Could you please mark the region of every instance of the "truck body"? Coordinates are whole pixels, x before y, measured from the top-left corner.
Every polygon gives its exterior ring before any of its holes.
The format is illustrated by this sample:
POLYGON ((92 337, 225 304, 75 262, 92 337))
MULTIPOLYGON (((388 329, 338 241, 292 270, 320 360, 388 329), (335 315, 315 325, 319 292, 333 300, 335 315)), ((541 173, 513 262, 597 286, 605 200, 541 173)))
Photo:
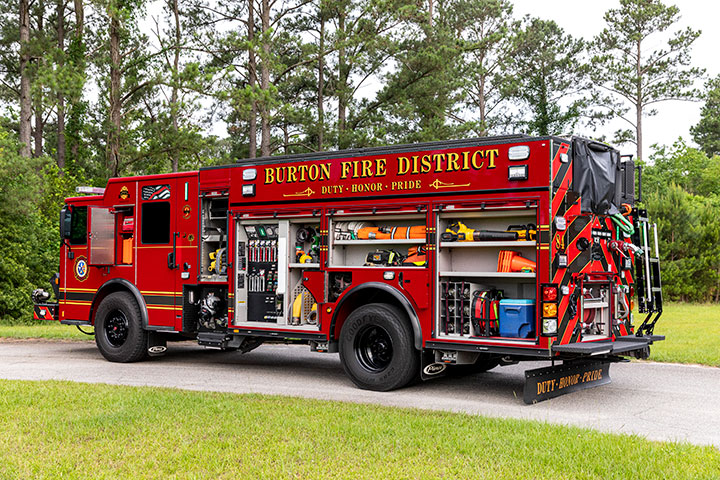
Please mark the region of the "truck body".
POLYGON ((61 214, 60 270, 55 290, 57 302, 36 302, 34 317, 93 327, 99 349, 109 361, 134 361, 163 352, 169 339, 196 339, 200 345, 247 352, 267 341, 306 342, 315 352, 339 353, 345 370, 358 387, 379 390, 400 388, 418 377, 428 379, 461 368, 479 371, 524 360, 547 360, 554 367, 527 372, 526 401, 530 402, 606 381, 608 364, 628 356, 647 357, 650 343, 663 339, 652 332, 663 307, 656 237, 645 211, 636 206, 635 165, 611 147, 584 138, 509 136, 245 160, 226 166, 203 168, 194 172, 110 179, 102 194, 68 198, 61 214), (634 297, 644 318, 633 319, 634 297))

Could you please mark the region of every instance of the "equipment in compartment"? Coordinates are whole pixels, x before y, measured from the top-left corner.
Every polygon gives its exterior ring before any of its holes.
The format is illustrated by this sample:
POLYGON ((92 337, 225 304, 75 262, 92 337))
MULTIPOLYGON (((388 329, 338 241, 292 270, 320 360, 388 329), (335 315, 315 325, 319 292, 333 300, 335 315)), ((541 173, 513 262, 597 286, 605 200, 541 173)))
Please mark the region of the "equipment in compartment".
POLYGON ((499 302, 503 296, 503 291, 492 288, 484 290, 477 289, 472 293, 471 314, 471 321, 474 336, 483 337, 495 336, 499 335, 498 323, 499 317, 499 302))
POLYGON ((210 262, 209 271, 214 273, 218 275, 226 275, 227 271, 227 248, 220 248, 215 251, 209 253, 210 262))
POLYGON ((377 239, 381 240, 394 239, 422 239, 426 237, 426 225, 418 225, 416 226, 403 226, 395 227, 391 226, 371 227, 363 227, 357 230, 357 239, 377 239))
POLYGON ((317 231, 317 226, 306 225, 298 228, 296 235, 295 252, 295 259, 297 263, 319 263, 320 237, 317 231))
POLYGON ((363 228, 375 226, 371 223, 362 221, 343 221, 334 223, 333 233, 336 240, 353 240, 358 239, 358 231, 363 228))
POLYGON ((516 225, 509 225, 505 231, 497 230, 486 230, 472 229, 460 221, 457 221, 450 224, 441 235, 441 240, 446 242, 461 241, 532 241, 536 239, 537 232, 537 228, 535 224, 516 225))
POLYGON ((502 295, 502 293, 485 285, 462 281, 443 281, 441 285, 440 314, 440 324, 441 332, 445 334, 450 334, 482 336, 483 334, 480 328, 473 327, 474 332, 470 330, 475 315, 473 298, 481 293, 477 292, 494 291, 496 295, 502 295))
POLYGON ((403 259, 402 264, 404 266, 425 266, 427 263, 427 254, 426 247, 423 245, 419 246, 413 246, 409 247, 408 251, 408 255, 403 259))
POLYGON ((199 308, 198 321, 201 328, 208 330, 218 330, 227 327, 228 317, 227 319, 226 309, 222 309, 224 301, 213 292, 210 292, 198 302, 199 308))
POLYGON ((317 324, 317 303, 308 289, 302 285, 302 279, 296 285, 292 292, 293 297, 292 312, 291 320, 290 324, 296 326, 305 324, 309 324, 313 325, 317 324))
POLYGON ((248 312, 247 321, 276 322, 283 317, 283 302, 282 295, 276 295, 278 284, 278 258, 277 225, 244 225, 243 227, 248 238, 247 249, 247 278, 241 282, 247 287, 248 296, 247 303, 248 312))
POLYGON ((501 299, 499 302, 499 332, 501 337, 520 338, 529 338, 535 336, 535 300, 529 299, 501 299))
POLYGON ((369 252, 366 257, 365 266, 396 266, 402 264, 404 256, 394 250, 376 250, 373 252, 369 252))
POLYGON ((536 269, 536 262, 528 259, 524 258, 520 252, 504 250, 500 250, 498 257, 498 261, 497 272, 516 272, 535 273, 536 269))

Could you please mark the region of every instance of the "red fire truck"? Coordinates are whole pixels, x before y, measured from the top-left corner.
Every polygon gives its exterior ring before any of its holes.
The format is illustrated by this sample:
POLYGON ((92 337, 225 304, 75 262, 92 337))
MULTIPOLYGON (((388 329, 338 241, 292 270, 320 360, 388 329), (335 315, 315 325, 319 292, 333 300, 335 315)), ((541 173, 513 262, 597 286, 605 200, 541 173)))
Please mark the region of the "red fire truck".
POLYGON ((97 346, 104 357, 113 362, 131 362, 164 352, 169 339, 196 339, 200 345, 246 353, 266 342, 301 342, 318 352, 339 352, 345 372, 360 389, 389 390, 456 370, 480 371, 525 360, 546 360, 552 366, 526 371, 525 401, 532 402, 609 381, 609 365, 628 356, 647 357, 651 343, 663 339, 652 331, 663 309, 656 230, 636 201, 634 161, 607 145, 579 137, 506 136, 245 160, 227 166, 203 168, 193 172, 112 179, 94 195, 68 198, 60 214, 60 272, 54 279, 55 303, 44 290, 34 292, 35 317, 77 326, 93 326, 97 346), (643 319, 632 318, 635 295, 643 319))

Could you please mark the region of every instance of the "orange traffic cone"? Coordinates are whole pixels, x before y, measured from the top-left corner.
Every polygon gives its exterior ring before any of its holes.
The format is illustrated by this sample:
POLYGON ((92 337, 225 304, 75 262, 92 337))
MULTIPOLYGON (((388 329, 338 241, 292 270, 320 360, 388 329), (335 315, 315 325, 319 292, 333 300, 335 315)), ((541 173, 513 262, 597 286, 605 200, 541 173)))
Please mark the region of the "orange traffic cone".
POLYGON ((527 272, 536 273, 536 262, 523 258, 520 252, 501 250, 498 259, 498 272, 527 272))

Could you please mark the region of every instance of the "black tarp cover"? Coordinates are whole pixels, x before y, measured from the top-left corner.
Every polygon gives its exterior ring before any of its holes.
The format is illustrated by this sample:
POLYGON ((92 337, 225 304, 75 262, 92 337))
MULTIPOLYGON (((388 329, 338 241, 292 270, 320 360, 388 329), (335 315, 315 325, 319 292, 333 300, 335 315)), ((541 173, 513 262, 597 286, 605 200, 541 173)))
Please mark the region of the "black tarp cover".
POLYGON ((573 189, 581 195, 581 212, 591 212, 598 215, 612 215, 620 212, 614 203, 618 168, 620 158, 619 152, 604 144, 580 138, 573 138, 573 189))

